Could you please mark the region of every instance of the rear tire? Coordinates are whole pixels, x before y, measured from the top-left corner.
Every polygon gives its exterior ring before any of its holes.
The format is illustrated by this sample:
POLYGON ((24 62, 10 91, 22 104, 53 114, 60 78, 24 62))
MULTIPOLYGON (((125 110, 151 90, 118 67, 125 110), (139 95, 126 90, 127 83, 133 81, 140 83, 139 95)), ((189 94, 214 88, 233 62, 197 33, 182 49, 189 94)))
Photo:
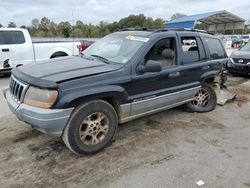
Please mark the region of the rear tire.
POLYGON ((204 83, 199 91, 196 95, 195 98, 196 96, 195 100, 192 101, 186 104, 184 107, 185 110, 191 112, 196 112, 200 113, 207 112, 214 110, 217 104, 217 97, 215 92, 212 86, 208 84, 204 83))
POLYGON ((63 139, 67 147, 73 152, 79 155, 87 155, 96 153, 100 151, 110 144, 117 130, 118 120, 116 112, 110 104, 105 101, 101 100, 96 100, 80 105, 76 108, 72 114, 66 127, 63 133, 63 139))

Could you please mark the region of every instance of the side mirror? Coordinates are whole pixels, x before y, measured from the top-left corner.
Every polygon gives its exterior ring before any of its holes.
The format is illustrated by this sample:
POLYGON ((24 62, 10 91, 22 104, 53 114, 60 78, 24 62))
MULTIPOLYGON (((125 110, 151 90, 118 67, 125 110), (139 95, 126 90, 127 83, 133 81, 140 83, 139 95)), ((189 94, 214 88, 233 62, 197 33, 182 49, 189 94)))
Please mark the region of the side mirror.
POLYGON ((148 60, 145 65, 142 65, 138 67, 138 71, 141 73, 152 72, 160 72, 162 69, 161 63, 157 61, 152 60, 148 60))

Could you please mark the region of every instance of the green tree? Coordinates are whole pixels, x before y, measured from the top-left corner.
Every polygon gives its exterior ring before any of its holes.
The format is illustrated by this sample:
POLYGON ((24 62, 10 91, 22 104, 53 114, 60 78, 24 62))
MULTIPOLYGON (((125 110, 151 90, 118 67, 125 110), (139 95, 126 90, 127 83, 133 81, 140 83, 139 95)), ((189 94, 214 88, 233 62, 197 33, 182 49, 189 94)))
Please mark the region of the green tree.
POLYGON ((99 31, 102 36, 104 36, 108 34, 110 34, 109 26, 108 28, 109 23, 102 21, 99 23, 99 27, 100 31, 99 31))
POLYGON ((45 31, 43 32, 48 32, 50 23, 50 20, 48 18, 44 17, 43 17, 40 22, 39 29, 45 31))
POLYGON ((63 22, 60 22, 58 26, 59 32, 61 32, 62 33, 64 37, 68 38, 70 35, 72 28, 71 24, 67 21, 63 22))
POLYGON ((4 25, 0 24, 0 28, 4 27, 2 26, 4 25))
POLYGON ((39 27, 39 20, 36 18, 32 20, 32 24, 31 27, 35 29, 38 29, 39 27))
POLYGON ((75 37, 79 38, 84 37, 84 35, 81 29, 76 27, 74 27, 70 35, 70 37, 75 37))
POLYGON ((17 27, 15 23, 13 22, 9 22, 8 27, 9 28, 16 28, 17 27))
POLYGON ((208 29, 207 25, 203 24, 204 23, 200 23, 195 25, 195 29, 202 30, 207 30, 208 29))
POLYGON ((146 22, 146 17, 142 14, 138 14, 140 15, 131 15, 127 17, 120 20, 118 24, 119 24, 120 29, 129 28, 140 28, 144 27, 146 22))
POLYGON ((58 26, 55 22, 51 21, 49 25, 49 30, 48 28, 49 32, 48 30, 48 35, 51 37, 57 36, 59 31, 58 26))
POLYGON ((164 20, 160 18, 157 18, 154 22, 154 27, 163 27, 164 25, 164 20))
POLYGON ((180 13, 176 13, 174 14, 170 17, 170 21, 180 18, 186 16, 185 14, 180 13))

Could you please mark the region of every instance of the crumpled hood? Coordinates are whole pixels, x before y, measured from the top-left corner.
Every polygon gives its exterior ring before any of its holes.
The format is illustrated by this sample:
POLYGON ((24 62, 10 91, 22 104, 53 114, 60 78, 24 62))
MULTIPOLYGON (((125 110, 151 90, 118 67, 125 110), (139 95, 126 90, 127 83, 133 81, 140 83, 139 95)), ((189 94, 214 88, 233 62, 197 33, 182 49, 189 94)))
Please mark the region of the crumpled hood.
POLYGON ((242 51, 238 50, 238 51, 233 52, 231 56, 231 58, 239 58, 246 59, 250 59, 250 52, 248 51, 242 51))
POLYGON ((89 58, 89 59, 78 56, 72 56, 70 57, 66 57, 58 58, 51 60, 45 61, 41 63, 35 63, 16 68, 12 71, 13 75, 25 82, 42 87, 46 87, 50 88, 58 82, 62 82, 66 80, 88 76, 113 71, 119 69, 122 65, 115 65, 107 64, 95 58, 89 58))

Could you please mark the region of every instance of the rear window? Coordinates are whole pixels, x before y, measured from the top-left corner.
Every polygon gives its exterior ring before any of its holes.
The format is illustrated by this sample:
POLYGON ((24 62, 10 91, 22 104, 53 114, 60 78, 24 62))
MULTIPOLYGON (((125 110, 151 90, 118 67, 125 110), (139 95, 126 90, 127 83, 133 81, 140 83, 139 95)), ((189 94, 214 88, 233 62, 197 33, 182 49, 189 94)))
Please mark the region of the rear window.
POLYGON ((210 54, 210 58, 213 59, 218 59, 225 58, 227 55, 225 53, 224 47, 222 45, 219 39, 211 38, 205 38, 205 40, 209 49, 210 54))
POLYGON ((25 39, 23 33, 20 31, 0 31, 0 45, 13 44, 21 44, 25 43, 25 39))
POLYGON ((0 31, 0 45, 8 44, 7 38, 7 34, 6 36, 7 32, 3 31, 0 31))
POLYGON ((9 34, 9 36, 11 44, 21 44, 25 43, 25 39, 23 33, 20 31, 10 31, 9 34))

